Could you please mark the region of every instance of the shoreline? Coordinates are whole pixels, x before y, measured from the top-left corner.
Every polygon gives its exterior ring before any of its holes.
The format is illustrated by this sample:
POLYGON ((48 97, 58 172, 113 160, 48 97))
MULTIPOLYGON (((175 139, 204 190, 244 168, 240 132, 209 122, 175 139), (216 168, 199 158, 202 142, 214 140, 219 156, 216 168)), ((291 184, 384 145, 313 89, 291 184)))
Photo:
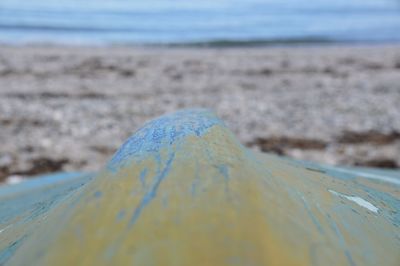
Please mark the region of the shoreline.
POLYGON ((354 165, 399 168, 400 162, 400 84, 400 44, 363 44, 338 44, 293 46, 231 47, 157 47, 118 46, 106 47, 42 45, 18 46, 0 46, 0 140, 3 144, 0 148, 0 180, 10 176, 27 176, 59 171, 94 171, 100 169, 124 140, 149 119, 183 108, 205 107, 214 110, 228 125, 243 143, 257 149, 302 159, 337 165, 354 165))
POLYGON ((37 42, 39 41, 16 43, 4 42, 0 42, 0 48, 4 47, 13 48, 27 48, 38 47, 42 48, 46 47, 61 48, 99 48, 108 49, 112 48, 141 49, 171 49, 175 48, 180 49, 258 49, 281 48, 312 48, 335 47, 400 47, 400 40, 382 40, 378 41, 368 40, 338 40, 318 38, 303 38, 299 39, 251 39, 240 40, 220 39, 200 41, 175 42, 155 43, 143 43, 137 42, 119 43, 107 42, 101 43, 73 42, 69 43, 61 42, 37 42))

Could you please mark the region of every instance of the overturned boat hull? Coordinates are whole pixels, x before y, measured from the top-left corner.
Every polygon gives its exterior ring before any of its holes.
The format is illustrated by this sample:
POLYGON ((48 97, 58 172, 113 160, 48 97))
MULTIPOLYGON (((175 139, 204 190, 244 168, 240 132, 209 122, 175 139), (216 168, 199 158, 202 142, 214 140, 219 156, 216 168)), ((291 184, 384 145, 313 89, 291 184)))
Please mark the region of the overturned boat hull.
POLYGON ((0 188, 0 264, 9 265, 400 265, 400 180, 398 172, 338 168, 297 161, 251 151, 243 147, 224 124, 210 112, 202 110, 190 110, 162 117, 146 124, 121 147, 103 170, 96 174, 79 174, 57 179, 43 179, 33 186, 28 183, 0 188))

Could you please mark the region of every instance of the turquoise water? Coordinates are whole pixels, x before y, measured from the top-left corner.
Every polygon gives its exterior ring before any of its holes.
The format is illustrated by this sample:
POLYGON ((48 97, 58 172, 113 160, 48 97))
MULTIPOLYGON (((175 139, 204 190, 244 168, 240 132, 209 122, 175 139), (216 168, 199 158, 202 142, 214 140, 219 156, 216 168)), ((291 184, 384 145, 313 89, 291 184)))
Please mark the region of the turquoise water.
POLYGON ((155 43, 171 44, 182 43, 225 43, 234 42, 254 43, 335 41, 344 42, 400 42, 400 0, 239 0, 36 0, 0 0, 0 42, 17 44, 35 42, 86 44, 132 44, 155 43))

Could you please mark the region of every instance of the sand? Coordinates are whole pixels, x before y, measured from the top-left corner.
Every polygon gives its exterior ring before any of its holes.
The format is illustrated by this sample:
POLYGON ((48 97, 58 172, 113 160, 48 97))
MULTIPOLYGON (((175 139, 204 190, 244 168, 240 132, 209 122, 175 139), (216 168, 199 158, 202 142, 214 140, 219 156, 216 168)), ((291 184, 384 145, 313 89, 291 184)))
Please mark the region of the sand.
POLYGON ((43 46, 0 47, 0 180, 10 176, 27 176, 58 171, 95 171, 101 169, 119 146, 147 120, 169 112, 184 108, 203 107, 212 109, 222 118, 244 144, 256 149, 308 160, 337 165, 353 165, 387 167, 397 168, 400 164, 400 45, 340 45, 300 47, 221 48, 121 47, 57 47, 43 46))

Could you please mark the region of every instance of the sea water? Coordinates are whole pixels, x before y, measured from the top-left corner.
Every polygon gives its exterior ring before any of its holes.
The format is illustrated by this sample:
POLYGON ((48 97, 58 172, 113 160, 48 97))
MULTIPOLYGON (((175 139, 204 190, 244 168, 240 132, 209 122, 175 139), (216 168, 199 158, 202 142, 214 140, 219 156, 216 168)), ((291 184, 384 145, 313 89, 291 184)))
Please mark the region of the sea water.
POLYGON ((0 43, 24 44, 29 43, 107 44, 185 44, 189 43, 216 44, 242 43, 247 44, 267 43, 328 42, 400 42, 400 0, 221 0, 0 0, 0 43))

